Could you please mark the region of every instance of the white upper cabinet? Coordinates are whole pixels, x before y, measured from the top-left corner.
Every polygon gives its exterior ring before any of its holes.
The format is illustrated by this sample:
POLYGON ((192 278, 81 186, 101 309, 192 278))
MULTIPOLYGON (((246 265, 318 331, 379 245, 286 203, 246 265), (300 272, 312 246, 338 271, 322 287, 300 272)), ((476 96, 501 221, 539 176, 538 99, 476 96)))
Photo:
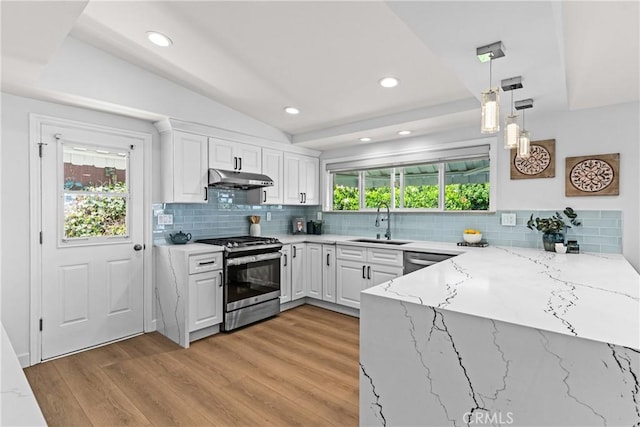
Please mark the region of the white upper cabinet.
POLYGON ((306 204, 315 205, 319 204, 319 158, 284 152, 284 204, 306 204))
POLYGON ((274 181, 274 186, 250 190, 248 194, 248 201, 252 204, 273 204, 282 205, 284 193, 283 187, 284 165, 284 160, 283 151, 264 148, 262 150, 262 174, 266 175, 274 181))
POLYGON ((161 132, 161 151, 162 201, 178 203, 203 203, 207 202, 208 166, 207 162, 208 144, 206 136, 179 131, 161 132))
POLYGON ((209 149, 208 164, 210 168, 234 171, 254 173, 262 173, 262 151, 261 147, 232 141, 209 137, 209 149))

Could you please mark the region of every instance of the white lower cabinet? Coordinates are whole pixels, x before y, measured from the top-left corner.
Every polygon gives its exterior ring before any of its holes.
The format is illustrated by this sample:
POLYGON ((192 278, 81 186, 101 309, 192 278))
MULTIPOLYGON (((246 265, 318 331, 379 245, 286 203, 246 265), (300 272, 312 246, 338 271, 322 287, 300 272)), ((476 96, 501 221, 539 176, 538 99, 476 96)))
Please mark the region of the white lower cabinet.
POLYGON ((189 301, 188 308, 188 323, 189 332, 191 332, 222 323, 223 318, 222 310, 223 286, 222 253, 207 253, 205 254, 194 254, 189 256, 188 261, 188 297, 189 301))
POLYGON ((282 247, 280 251, 282 255, 281 260, 281 270, 280 274, 281 280, 281 287, 280 302, 281 304, 292 301, 292 279, 291 256, 291 245, 286 244, 282 247))
POLYGON ((336 274, 337 290, 336 303, 355 308, 359 308, 360 302, 360 295, 361 290, 365 289, 367 281, 366 276, 366 265, 361 262, 337 259, 336 262, 336 274))
POLYGON ((323 265, 322 254, 323 256, 322 244, 312 243, 308 243, 306 252, 307 260, 307 279, 305 282, 307 286, 306 292, 307 296, 318 299, 322 299, 323 271, 323 265))
POLYGON ((306 253, 305 255, 306 247, 305 243, 291 244, 291 285, 292 289, 291 296, 292 301, 305 297, 305 293, 306 287, 305 283, 308 277, 307 272, 306 253))
POLYGON ((336 250, 335 245, 322 244, 322 300, 336 303, 336 250))
POLYGON ((189 331, 192 332, 200 329, 218 324, 222 322, 222 296, 223 276, 222 269, 210 272, 194 274, 189 276, 189 331))
POLYGON ((281 304, 299 299, 304 297, 308 297, 336 303, 336 252, 335 245, 331 244, 307 243, 298 243, 289 245, 284 245, 281 251, 283 255, 281 261, 281 304))
POLYGON ((360 305, 360 291, 399 277, 403 275, 402 256, 402 251, 385 249, 359 247, 344 245, 337 245, 336 274, 336 303, 359 309, 360 305))

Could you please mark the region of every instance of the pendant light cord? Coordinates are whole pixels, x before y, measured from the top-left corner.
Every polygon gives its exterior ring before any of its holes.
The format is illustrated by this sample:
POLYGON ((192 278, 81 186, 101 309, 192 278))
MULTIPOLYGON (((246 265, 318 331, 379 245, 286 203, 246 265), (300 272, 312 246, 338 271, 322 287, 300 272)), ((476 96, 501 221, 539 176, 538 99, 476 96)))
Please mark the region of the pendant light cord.
POLYGON ((523 123, 522 130, 523 132, 526 131, 525 122, 525 111, 524 109, 522 114, 523 116, 523 123))
POLYGON ((510 90, 511 94, 511 116, 513 116, 514 115, 513 110, 514 103, 513 102, 513 89, 510 90))
POLYGON ((489 89, 491 92, 492 88, 492 68, 493 54, 490 54, 491 56, 489 63, 490 61, 490 70, 489 85, 489 89))

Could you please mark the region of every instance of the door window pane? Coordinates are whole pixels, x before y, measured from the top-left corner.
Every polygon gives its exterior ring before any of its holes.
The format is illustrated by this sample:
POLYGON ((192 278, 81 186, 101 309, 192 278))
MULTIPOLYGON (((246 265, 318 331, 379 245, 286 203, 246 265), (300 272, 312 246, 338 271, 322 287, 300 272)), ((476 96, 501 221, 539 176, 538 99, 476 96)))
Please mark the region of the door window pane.
POLYGON ((413 166, 404 168, 404 180, 403 199, 405 208, 439 208, 439 164, 426 164, 424 165, 413 166))
POLYGON ((118 196, 77 195, 70 193, 64 193, 64 238, 99 237, 127 236, 127 198, 118 196))
POLYGON ((63 184, 64 190, 81 191, 120 192, 126 192, 126 179, 127 153, 121 153, 79 146, 63 144, 64 179, 63 184))
POLYGON ((472 160, 449 162, 444 164, 445 170, 445 210, 489 210, 489 159, 474 159, 472 160))
POLYGON ((359 210, 359 200, 360 196, 359 187, 359 171, 347 171, 345 172, 337 172, 333 174, 333 210, 359 210))
POLYGON ((391 179, 392 169, 384 169, 368 170, 364 172, 365 204, 364 208, 377 208, 382 202, 387 203, 391 208, 391 179))
POLYGON ((129 190, 127 184, 127 169, 129 153, 121 153, 108 150, 65 143, 62 147, 63 162, 62 185, 63 239, 90 238, 128 236, 128 228, 129 190))

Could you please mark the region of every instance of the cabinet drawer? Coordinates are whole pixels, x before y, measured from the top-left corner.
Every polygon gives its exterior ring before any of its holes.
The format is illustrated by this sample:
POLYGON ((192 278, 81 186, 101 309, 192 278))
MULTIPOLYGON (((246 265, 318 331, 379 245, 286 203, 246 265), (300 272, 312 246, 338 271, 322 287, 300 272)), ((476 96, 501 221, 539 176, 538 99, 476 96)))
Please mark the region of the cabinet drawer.
POLYGON ((367 248, 345 245, 337 245, 337 253, 336 257, 339 259, 359 261, 365 262, 366 258, 367 248))
POLYGON ((222 253, 210 253, 206 254, 193 255, 189 256, 189 275, 193 274, 211 271, 223 268, 222 253))
POLYGON ((403 251, 399 250, 384 249, 374 248, 369 248, 367 261, 372 263, 396 266, 403 266, 403 251))

